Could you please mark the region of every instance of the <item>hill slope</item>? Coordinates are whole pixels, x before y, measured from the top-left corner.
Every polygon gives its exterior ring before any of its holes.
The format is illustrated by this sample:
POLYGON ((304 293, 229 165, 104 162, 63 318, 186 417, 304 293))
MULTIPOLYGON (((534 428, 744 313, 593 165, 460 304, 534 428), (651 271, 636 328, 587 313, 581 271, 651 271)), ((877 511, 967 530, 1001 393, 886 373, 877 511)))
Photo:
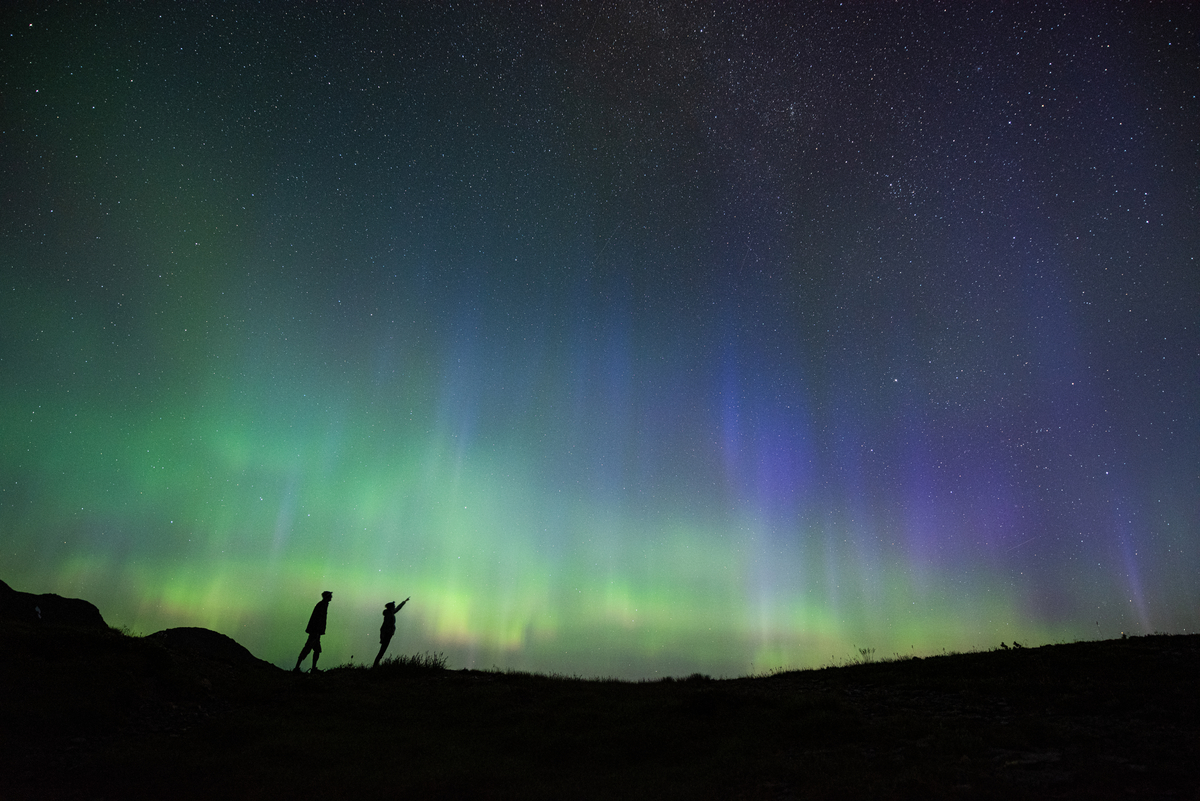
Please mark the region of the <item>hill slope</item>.
POLYGON ((1127 797, 1128 793, 1195 798, 1200 782, 1200 636, 1152 636, 849 666, 728 680, 691 679, 637 683, 559 678, 517 673, 444 670, 433 660, 395 661, 376 670, 342 666, 318 675, 295 675, 255 659, 229 639, 211 632, 136 638, 109 629, 56 627, 6 620, 0 629, 11 656, 0 664, 0 760, 7 798, 175 797, 275 798, 300 792, 334 798, 380 793, 428 798, 480 797, 559 798, 619 797, 688 798, 912 797, 1057 798, 1127 797))

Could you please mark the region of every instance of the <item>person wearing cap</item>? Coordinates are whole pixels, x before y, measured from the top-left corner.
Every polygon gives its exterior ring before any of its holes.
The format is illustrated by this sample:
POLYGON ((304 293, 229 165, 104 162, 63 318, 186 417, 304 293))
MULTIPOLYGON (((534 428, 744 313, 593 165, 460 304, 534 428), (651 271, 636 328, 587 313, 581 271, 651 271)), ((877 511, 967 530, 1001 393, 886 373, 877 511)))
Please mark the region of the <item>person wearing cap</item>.
POLYGON ((301 672, 300 665, 308 653, 313 652, 311 673, 319 672, 317 664, 321 649, 320 638, 326 631, 327 616, 328 606, 332 598, 332 592, 325 590, 322 594, 322 600, 315 605, 306 629, 309 636, 299 656, 293 672, 301 672))
POLYGON ((407 598, 397 606, 394 602, 388 602, 385 607, 382 613, 384 619, 380 631, 380 639, 381 647, 374 661, 373 667, 378 667, 379 663, 385 652, 395 632, 396 624, 395 615, 405 604, 409 598, 407 598))

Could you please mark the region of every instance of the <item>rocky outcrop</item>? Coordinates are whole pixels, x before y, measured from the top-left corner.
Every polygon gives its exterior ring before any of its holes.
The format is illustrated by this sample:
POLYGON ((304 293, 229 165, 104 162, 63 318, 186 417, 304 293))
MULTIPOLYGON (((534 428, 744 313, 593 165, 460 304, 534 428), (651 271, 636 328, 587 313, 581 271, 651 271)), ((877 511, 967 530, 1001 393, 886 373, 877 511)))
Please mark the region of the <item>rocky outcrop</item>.
POLYGON ((15 590, 0 580, 0 619, 21 621, 36 624, 106 629, 108 628, 98 608, 90 602, 81 599, 67 598, 51 593, 36 595, 15 590))
POLYGON ((221 661, 237 666, 248 666, 257 665, 275 667, 253 655, 250 651, 230 637, 208 629, 195 627, 181 627, 163 630, 147 636, 147 640, 157 642, 172 650, 191 652, 207 658, 221 661))

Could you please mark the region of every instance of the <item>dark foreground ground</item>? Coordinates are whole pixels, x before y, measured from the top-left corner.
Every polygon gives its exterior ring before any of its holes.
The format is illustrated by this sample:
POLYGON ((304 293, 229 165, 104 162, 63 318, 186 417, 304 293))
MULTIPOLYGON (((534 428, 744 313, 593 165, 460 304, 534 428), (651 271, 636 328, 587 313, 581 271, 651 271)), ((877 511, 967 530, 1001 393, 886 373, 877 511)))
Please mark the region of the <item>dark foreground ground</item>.
POLYGON ((260 662, 220 635, 192 630, 224 641, 129 637, 114 630, 51 628, 0 622, 0 799, 237 798, 861 798, 1200 798, 1200 636, 1152 636, 859 665, 731 680, 692 679, 636 683, 441 669, 420 658, 378 669, 340 668, 317 675, 295 675, 260 662))

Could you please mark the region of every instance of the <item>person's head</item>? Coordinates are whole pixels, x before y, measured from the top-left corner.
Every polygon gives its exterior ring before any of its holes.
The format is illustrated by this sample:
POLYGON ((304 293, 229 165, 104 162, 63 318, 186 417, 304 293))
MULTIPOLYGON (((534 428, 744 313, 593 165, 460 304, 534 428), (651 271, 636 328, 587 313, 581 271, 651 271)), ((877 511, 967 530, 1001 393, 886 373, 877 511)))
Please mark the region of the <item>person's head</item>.
POLYGON ((389 609, 393 609, 395 606, 395 602, 388 602, 385 604, 385 608, 391 610, 389 609))
POLYGON ((327 602, 332 599, 332 591, 324 591, 322 594, 322 598, 327 602))

